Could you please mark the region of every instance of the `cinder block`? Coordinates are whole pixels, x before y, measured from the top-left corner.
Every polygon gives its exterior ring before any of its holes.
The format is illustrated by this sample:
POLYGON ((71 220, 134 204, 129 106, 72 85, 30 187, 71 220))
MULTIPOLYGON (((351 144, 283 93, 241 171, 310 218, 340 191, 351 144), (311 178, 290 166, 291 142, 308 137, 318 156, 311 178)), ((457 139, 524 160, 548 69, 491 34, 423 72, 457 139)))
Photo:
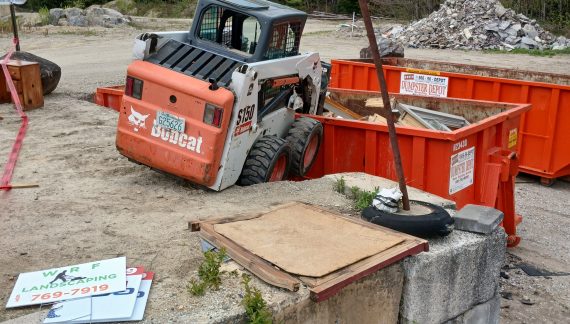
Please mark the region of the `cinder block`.
POLYGON ((488 234, 495 230, 503 220, 504 216, 503 212, 494 208, 483 206, 468 204, 456 213, 455 217, 455 229, 484 234, 488 234))
POLYGON ((498 291, 500 269, 504 262, 506 249, 506 235, 502 228, 498 228, 489 235, 482 235, 460 231, 455 231, 445 238, 429 239, 430 251, 406 259, 402 262, 404 269, 404 286, 400 311, 400 323, 408 323, 437 324, 452 320, 463 314, 477 305, 485 303, 497 295, 498 291))
POLYGON ((445 324, 499 324, 500 320, 500 298, 498 293, 492 299, 484 303, 477 305, 463 314, 452 320, 445 322, 445 324))

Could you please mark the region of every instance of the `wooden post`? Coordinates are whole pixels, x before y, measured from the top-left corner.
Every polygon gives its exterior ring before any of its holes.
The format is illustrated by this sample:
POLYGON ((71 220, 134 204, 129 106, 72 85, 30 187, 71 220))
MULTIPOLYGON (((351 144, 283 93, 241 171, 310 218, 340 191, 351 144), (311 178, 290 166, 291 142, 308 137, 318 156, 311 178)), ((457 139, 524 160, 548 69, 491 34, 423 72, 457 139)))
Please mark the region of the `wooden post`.
POLYGON ((373 60, 375 64, 385 110, 389 133, 390 144, 392 149, 396 171, 398 177, 399 187, 402 194, 403 210, 410 210, 410 206, 408 194, 401 159, 399 147, 390 100, 384 75, 382 62, 375 35, 370 14, 366 0, 359 0, 359 3, 363 18, 364 23, 366 28, 373 60))
POLYGON ((20 47, 18 34, 16 17, 15 12, 15 8, 13 4, 10 4, 10 10, 12 25, 14 38, 16 41, 16 51, 20 51, 20 47))

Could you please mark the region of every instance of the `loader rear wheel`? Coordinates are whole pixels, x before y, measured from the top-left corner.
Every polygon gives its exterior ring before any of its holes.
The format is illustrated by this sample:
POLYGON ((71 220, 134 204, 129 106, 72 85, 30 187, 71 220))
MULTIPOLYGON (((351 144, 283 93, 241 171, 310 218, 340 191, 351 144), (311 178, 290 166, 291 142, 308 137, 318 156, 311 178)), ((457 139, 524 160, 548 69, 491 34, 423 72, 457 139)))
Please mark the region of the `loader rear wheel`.
POLYGON ((294 174, 300 176, 305 176, 315 162, 322 141, 323 127, 321 123, 314 119, 306 117, 302 117, 294 121, 286 139, 291 145, 292 149, 292 163, 291 167, 294 174))
POLYGON ((288 143, 283 139, 273 136, 266 136, 258 140, 253 146, 247 158, 238 181, 238 185, 246 186, 260 183, 278 181, 284 180, 288 174, 291 158, 291 149, 288 143))

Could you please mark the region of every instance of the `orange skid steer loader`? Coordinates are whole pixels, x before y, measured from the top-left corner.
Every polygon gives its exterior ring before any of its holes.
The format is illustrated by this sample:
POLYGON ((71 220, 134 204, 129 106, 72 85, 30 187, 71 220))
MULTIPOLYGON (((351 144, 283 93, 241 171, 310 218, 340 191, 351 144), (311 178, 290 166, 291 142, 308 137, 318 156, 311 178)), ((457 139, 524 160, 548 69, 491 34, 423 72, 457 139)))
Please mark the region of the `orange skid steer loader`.
POLYGON ((303 12, 264 0, 200 0, 190 31, 145 33, 136 38, 134 50, 136 60, 128 67, 125 92, 121 106, 116 141, 119 152, 133 161, 189 180, 194 183, 215 190, 222 190, 236 183, 247 185, 285 179, 290 172, 302 177, 313 164, 322 141, 323 126, 316 120, 306 117, 295 119, 295 113, 321 114, 329 71, 323 66, 317 53, 299 54, 299 43, 307 15, 303 12))

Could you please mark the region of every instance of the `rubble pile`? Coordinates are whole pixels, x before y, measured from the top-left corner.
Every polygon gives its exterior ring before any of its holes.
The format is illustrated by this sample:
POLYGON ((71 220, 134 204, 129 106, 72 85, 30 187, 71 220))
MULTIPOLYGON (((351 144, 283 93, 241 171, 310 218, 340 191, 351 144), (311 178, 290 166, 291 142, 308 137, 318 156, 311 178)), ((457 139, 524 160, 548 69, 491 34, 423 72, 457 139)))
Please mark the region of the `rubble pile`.
POLYGON ((68 8, 64 9, 60 8, 54 8, 49 10, 49 20, 51 25, 68 26, 77 26, 81 27, 94 26, 113 27, 126 24, 130 22, 131 18, 123 15, 119 12, 113 9, 106 8, 96 5, 92 5, 84 10, 77 8, 68 8))
POLYGON ((438 10, 432 13, 427 17, 404 27, 394 27, 384 35, 404 44, 408 47, 419 48, 442 48, 475 50, 490 49, 511 50, 516 48, 531 49, 562 49, 570 47, 570 40, 562 36, 558 37, 540 27, 536 21, 505 7, 497 0, 447 0, 438 10))

